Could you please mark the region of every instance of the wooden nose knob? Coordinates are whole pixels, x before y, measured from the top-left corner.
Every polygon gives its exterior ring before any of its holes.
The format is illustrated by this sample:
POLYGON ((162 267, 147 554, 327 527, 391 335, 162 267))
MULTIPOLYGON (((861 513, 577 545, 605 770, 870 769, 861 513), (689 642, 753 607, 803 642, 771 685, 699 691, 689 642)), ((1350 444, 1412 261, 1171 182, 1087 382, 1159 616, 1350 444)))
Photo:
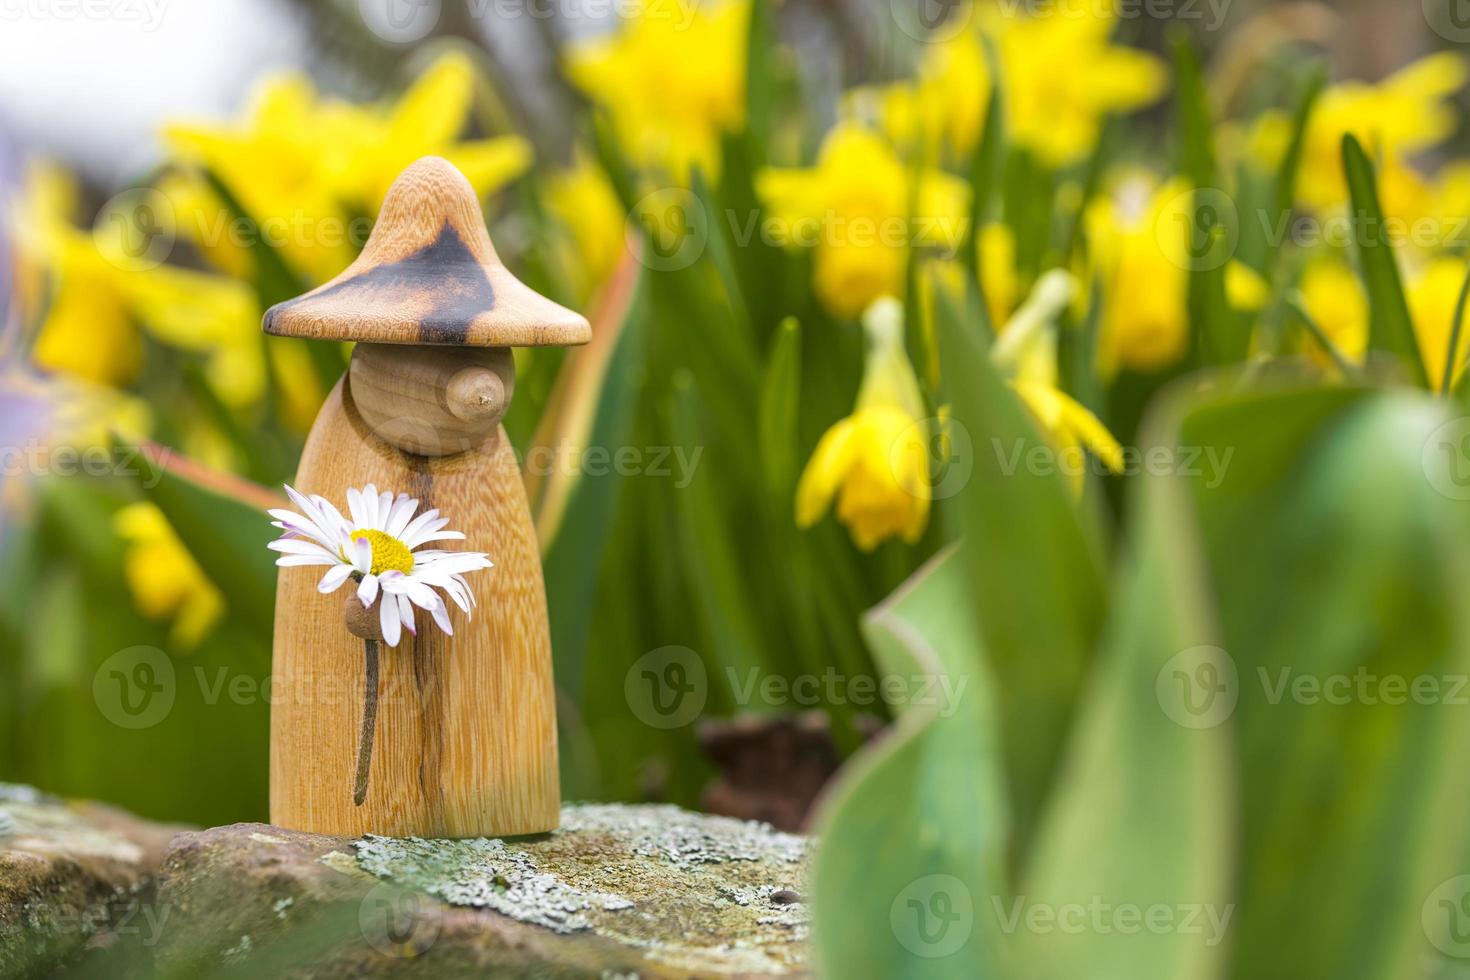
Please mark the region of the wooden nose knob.
POLYGON ((514 364, 510 349, 359 344, 354 350, 348 380, 351 396, 360 415, 377 436, 406 452, 433 457, 447 456, 477 448, 495 431, 508 408, 514 391, 514 364))

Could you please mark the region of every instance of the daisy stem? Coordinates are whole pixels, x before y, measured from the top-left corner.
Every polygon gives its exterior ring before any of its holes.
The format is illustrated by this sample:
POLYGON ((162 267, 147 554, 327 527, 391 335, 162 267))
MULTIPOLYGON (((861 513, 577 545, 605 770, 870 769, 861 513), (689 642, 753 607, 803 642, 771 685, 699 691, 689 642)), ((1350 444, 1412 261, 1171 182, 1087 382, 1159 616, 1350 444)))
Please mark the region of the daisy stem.
POLYGON ((379 654, 378 641, 365 638, 366 676, 363 719, 360 737, 354 800, 355 806, 360 806, 364 803, 367 793, 371 760, 375 733, 379 693, 379 654))

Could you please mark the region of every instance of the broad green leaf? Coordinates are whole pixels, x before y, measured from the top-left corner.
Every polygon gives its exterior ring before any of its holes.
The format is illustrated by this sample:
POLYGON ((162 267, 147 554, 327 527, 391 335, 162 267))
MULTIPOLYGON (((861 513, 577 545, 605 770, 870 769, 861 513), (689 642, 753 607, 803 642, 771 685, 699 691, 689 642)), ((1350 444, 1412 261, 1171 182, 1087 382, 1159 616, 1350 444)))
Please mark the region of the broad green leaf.
POLYGON ((1002 952, 994 907, 1002 888, 1008 817, 994 712, 996 696, 981 654, 981 641, 967 608, 971 592, 965 563, 952 549, 934 560, 865 618, 865 630, 881 677, 903 684, 912 700, 893 705, 898 718, 891 732, 851 760, 828 795, 818 818, 820 841, 812 876, 815 957, 821 976, 906 978, 999 977, 1002 952))
MULTIPOLYGON (((1223 943, 1231 912, 1233 781, 1228 733, 1210 724, 1212 701, 1181 699, 1178 684, 1188 682, 1196 670, 1214 668, 1211 652, 1219 642, 1189 484, 1178 475, 1150 475, 1138 487, 1125 557, 1113 588, 1111 612, 1099 658, 1071 736, 1067 758, 1046 811, 1020 891, 1006 916, 1021 941, 1017 975, 1032 980, 1078 976, 1205 978, 1221 976, 1229 947, 1223 943), (1166 909, 1175 922, 1191 908, 1199 908, 1203 935, 1179 929, 1133 928, 1113 917, 1126 908, 1166 909)), ((1145 443, 1174 447, 1177 433, 1164 431, 1145 443)))
POLYGON ((1452 761, 1470 738, 1470 717, 1455 697, 1470 669, 1470 615, 1464 600, 1470 577, 1463 541, 1470 539, 1470 511, 1462 501, 1462 448, 1443 404, 1418 395, 1309 392, 1197 412, 1184 423, 1186 442, 1241 447, 1225 481, 1211 490, 1196 480, 1195 491, 1219 608, 1222 642, 1238 674, 1238 703, 1231 716, 1240 791, 1238 868, 1232 976, 1254 980, 1305 976, 1376 977, 1439 975, 1458 954, 1446 927, 1435 889, 1469 871, 1464 829, 1470 818, 1470 774, 1452 761))
POLYGON ((975 330, 960 319, 955 298, 935 288, 936 325, 945 374, 944 394, 952 408, 952 442, 958 455, 939 491, 944 507, 971 546, 962 552, 971 581, 971 595, 966 604, 974 613, 996 684, 1016 836, 1014 856, 1021 856, 1053 774, 1103 615, 1103 586, 1099 545, 1084 527, 1064 481, 1055 470, 1032 466, 1035 455, 1055 459, 1020 403, 995 372, 975 330))
POLYGON ((276 582, 275 554, 266 547, 277 535, 265 510, 287 505, 285 501, 259 485, 205 467, 155 444, 137 455, 138 484, 146 498, 158 506, 207 576, 222 590, 230 607, 266 636, 273 628, 276 582))
MULTIPOLYGON (((593 343, 569 356, 526 460, 575 458, 588 447, 614 448, 631 444, 630 433, 641 382, 638 369, 645 346, 646 288, 641 266, 630 255, 609 286, 604 305, 594 316, 593 343)), ((617 505, 622 478, 613 472, 594 477, 577 467, 552 466, 544 477, 536 465, 529 465, 527 483, 541 545, 558 684, 576 701, 581 693, 602 555, 608 528, 617 505)))
POLYGON ((1355 137, 1348 133, 1343 140, 1343 164, 1351 196, 1353 236, 1370 305, 1370 347, 1397 355, 1412 382, 1421 387, 1429 387, 1429 381, 1418 346, 1395 254, 1389 238, 1377 186, 1375 169, 1355 137))

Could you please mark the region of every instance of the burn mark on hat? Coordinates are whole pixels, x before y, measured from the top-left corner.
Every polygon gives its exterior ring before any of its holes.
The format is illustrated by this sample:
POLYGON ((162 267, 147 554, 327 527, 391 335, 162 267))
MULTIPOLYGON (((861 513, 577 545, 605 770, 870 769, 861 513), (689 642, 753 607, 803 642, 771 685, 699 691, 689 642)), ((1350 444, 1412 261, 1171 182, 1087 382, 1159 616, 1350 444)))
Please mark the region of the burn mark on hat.
MULTIPOLYGON (((427 308, 417 319, 420 344, 466 344, 470 322, 495 306, 495 292, 482 266, 452 226, 446 222, 434 242, 396 262, 374 267, 358 275, 309 294, 271 307, 264 316, 265 332, 277 334, 277 315, 289 311, 308 312, 311 306, 329 298, 362 310, 427 308)), ((371 341, 377 338, 365 335, 355 339, 371 341)))

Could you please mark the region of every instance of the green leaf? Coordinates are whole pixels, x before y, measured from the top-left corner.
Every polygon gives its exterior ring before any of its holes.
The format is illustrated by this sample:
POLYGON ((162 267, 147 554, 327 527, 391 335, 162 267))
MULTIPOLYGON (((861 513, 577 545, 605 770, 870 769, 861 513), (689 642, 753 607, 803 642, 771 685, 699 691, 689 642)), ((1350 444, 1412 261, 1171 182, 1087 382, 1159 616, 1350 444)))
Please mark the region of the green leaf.
MULTIPOLYGON (((639 369, 646 341, 647 291, 642 267, 629 258, 609 286, 607 306, 594 315, 593 344, 577 352, 565 363, 544 422, 526 459, 531 462, 550 452, 551 458, 590 447, 616 448, 629 445, 641 379, 639 369)), ((558 466, 541 483, 534 469, 528 482, 542 550, 557 682, 575 701, 581 697, 597 592, 599 572, 610 525, 617 508, 623 478, 611 472, 596 477, 579 471, 568 473, 558 466)))
MULTIPOLYGON (((1188 482, 1178 475, 1145 476, 1133 501, 1131 529, 1099 658, 1070 741, 1067 760, 1045 814, 1017 902, 1009 914, 1022 922, 1035 910, 1050 915, 1067 908, 1202 907, 1201 928, 1230 914, 1231 786, 1229 737, 1220 727, 1184 727, 1193 718, 1171 700, 1177 675, 1214 663, 1204 651, 1219 643, 1188 482)), ((1221 975, 1227 949, 1211 936, 1177 929, 1089 928, 1022 932, 1020 977, 1037 980, 1055 977, 1208 977, 1221 975)), ((1174 446, 1178 435, 1167 433, 1144 444, 1174 446)))
POLYGON ((1415 385, 1428 388, 1429 381, 1418 346, 1395 255, 1389 239, 1377 187, 1375 169, 1355 137, 1348 133, 1343 140, 1343 164, 1351 196, 1353 235, 1370 305, 1370 347, 1397 355, 1415 385))
POLYGON ((1174 41, 1178 91, 1178 122, 1182 171, 1195 187, 1189 231, 1189 304, 1196 358, 1200 364, 1229 364, 1242 360, 1249 344, 1249 332, 1228 306, 1226 291, 1226 273, 1230 247, 1238 231, 1238 217, 1219 188, 1219 173, 1213 145, 1212 126, 1208 97, 1197 55, 1188 38, 1181 34, 1174 41))
POLYGON ((213 471, 164 447, 150 445, 137 455, 137 482, 145 497, 158 506, 207 576, 222 590, 230 607, 264 636, 273 630, 276 583, 275 554, 266 547, 278 535, 265 511, 286 503, 264 488, 234 476, 213 471))
POLYGON ((1099 542, 1084 528, 1073 500, 1057 471, 1029 465, 1032 452, 1054 459, 1020 403, 994 370, 975 330, 968 328, 957 313, 954 300, 939 287, 935 291, 936 322, 945 373, 944 392, 952 408, 952 439, 958 458, 935 492, 971 546, 963 551, 972 585, 966 605, 976 615, 996 684, 1016 834, 1013 856, 1021 857, 1053 774, 1103 615, 1103 585, 1099 542))
POLYGON ((766 487, 773 502, 773 509, 789 518, 792 511, 792 499, 800 463, 798 455, 801 370, 801 327, 794 318, 787 318, 778 330, 766 365, 760 393, 759 412, 759 433, 762 467, 766 487))
POLYGON ((815 957, 821 976, 906 978, 999 977, 1000 943, 991 899, 1001 894, 1008 815, 994 714, 996 697, 981 655, 981 641, 967 607, 971 593, 965 563, 952 549, 930 563, 865 619, 865 630, 881 675, 912 697, 894 705, 898 718, 893 731, 851 760, 831 789, 817 821, 821 841, 812 873, 815 957))
POLYGON ((1433 943, 1450 941, 1435 890, 1470 869, 1463 830, 1470 818, 1470 773, 1451 761, 1470 738, 1470 718, 1457 697, 1470 668, 1470 568, 1462 544, 1470 534, 1470 514, 1461 499, 1463 456, 1445 404, 1412 393, 1314 392, 1241 400, 1194 412, 1182 428, 1187 443, 1241 447, 1224 481, 1211 489, 1198 479, 1194 489, 1210 561, 1224 646, 1239 671, 1239 703, 1231 716, 1239 787, 1237 900, 1232 976, 1257 980, 1311 975, 1382 977, 1438 974, 1433 943))

